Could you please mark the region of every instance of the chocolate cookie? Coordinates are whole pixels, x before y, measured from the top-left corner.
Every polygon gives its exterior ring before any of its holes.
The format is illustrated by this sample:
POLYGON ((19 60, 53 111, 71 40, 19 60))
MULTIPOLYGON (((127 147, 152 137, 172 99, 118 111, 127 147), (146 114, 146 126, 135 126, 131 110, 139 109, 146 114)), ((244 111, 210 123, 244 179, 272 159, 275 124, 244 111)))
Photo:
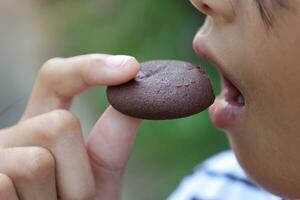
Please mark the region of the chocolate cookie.
POLYGON ((140 71, 134 79, 124 84, 116 86, 109 86, 107 90, 108 99, 111 105, 120 112, 133 117, 144 119, 160 120, 163 119, 174 119, 189 116, 203 111, 213 103, 215 98, 209 78, 205 74, 203 69, 190 63, 172 60, 156 60, 142 63, 140 71))

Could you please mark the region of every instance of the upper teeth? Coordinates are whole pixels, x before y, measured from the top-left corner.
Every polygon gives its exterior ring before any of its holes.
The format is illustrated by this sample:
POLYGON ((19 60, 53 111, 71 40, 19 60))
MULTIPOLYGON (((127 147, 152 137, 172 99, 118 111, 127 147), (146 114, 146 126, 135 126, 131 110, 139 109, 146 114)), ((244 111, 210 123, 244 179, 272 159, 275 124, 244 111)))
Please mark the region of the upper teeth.
POLYGON ((244 105, 245 101, 244 102, 244 97, 241 95, 239 95, 237 99, 237 102, 242 105, 244 105))

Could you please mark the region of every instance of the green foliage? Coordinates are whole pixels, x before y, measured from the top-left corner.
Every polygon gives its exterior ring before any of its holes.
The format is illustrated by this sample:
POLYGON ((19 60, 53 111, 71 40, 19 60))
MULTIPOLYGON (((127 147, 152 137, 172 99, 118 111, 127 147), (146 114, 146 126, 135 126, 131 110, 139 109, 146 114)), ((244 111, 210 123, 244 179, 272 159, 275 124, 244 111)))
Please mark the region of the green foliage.
MULTIPOLYGON (((113 54, 123 54, 132 55, 141 61, 153 59, 180 59, 209 66, 205 62, 199 61, 192 49, 192 39, 199 26, 203 23, 204 17, 197 12, 187 0, 150 0, 130 0, 124 1, 118 0, 112 1, 106 0, 104 1, 89 0, 60 3, 54 13, 56 17, 56 22, 60 22, 63 28, 63 38, 61 42, 65 56, 70 56, 97 52, 113 54)), ((168 121, 145 121, 141 126, 129 165, 126 178, 124 199, 137 200, 165 199, 171 191, 175 189, 181 178, 192 170, 194 166, 209 156, 228 147, 225 136, 213 127, 209 121, 207 112, 184 119, 168 121)), ((104 88, 93 90, 90 94, 90 101, 96 116, 106 108, 107 104, 104 88)), ((206 70, 214 82, 215 88, 218 92, 218 77, 215 71, 211 67, 206 70)))

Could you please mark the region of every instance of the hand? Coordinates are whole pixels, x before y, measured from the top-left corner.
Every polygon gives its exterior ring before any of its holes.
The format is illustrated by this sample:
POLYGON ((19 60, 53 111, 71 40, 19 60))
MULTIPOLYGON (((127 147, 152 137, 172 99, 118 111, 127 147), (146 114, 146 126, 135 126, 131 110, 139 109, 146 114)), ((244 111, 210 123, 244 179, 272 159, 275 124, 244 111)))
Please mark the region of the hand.
POLYGON ((123 83, 133 78, 139 70, 139 64, 133 57, 125 56, 115 56, 99 54, 93 54, 64 59, 60 58, 52 59, 45 63, 40 72, 35 83, 32 94, 25 112, 20 122, 14 126, 0 131, 0 199, 11 200, 86 200, 90 199, 105 200, 118 200, 120 196, 122 177, 136 133, 140 120, 123 115, 111 107, 108 108, 95 125, 89 136, 87 145, 83 139, 80 122, 69 110, 73 97, 91 86, 100 85, 114 85, 123 83))

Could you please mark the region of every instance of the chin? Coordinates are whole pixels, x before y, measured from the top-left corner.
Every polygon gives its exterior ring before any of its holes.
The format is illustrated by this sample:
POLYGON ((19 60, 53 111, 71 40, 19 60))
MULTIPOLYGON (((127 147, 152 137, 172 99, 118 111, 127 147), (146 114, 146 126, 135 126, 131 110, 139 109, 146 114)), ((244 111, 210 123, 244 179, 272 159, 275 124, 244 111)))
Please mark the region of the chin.
MULTIPOLYGON (((276 159, 277 154, 275 155, 271 153, 267 154, 269 155, 268 157, 262 153, 258 155, 258 151, 255 150, 256 147, 252 147, 246 146, 245 142, 241 142, 243 134, 249 134, 248 133, 237 133, 228 133, 230 144, 241 166, 249 176, 251 180, 264 189, 269 192, 275 195, 283 198, 292 199, 300 199, 300 174, 297 169, 287 164, 273 164, 276 163, 285 162, 284 160, 276 159)), ((292 166, 299 166, 299 164, 295 164, 292 166)))

